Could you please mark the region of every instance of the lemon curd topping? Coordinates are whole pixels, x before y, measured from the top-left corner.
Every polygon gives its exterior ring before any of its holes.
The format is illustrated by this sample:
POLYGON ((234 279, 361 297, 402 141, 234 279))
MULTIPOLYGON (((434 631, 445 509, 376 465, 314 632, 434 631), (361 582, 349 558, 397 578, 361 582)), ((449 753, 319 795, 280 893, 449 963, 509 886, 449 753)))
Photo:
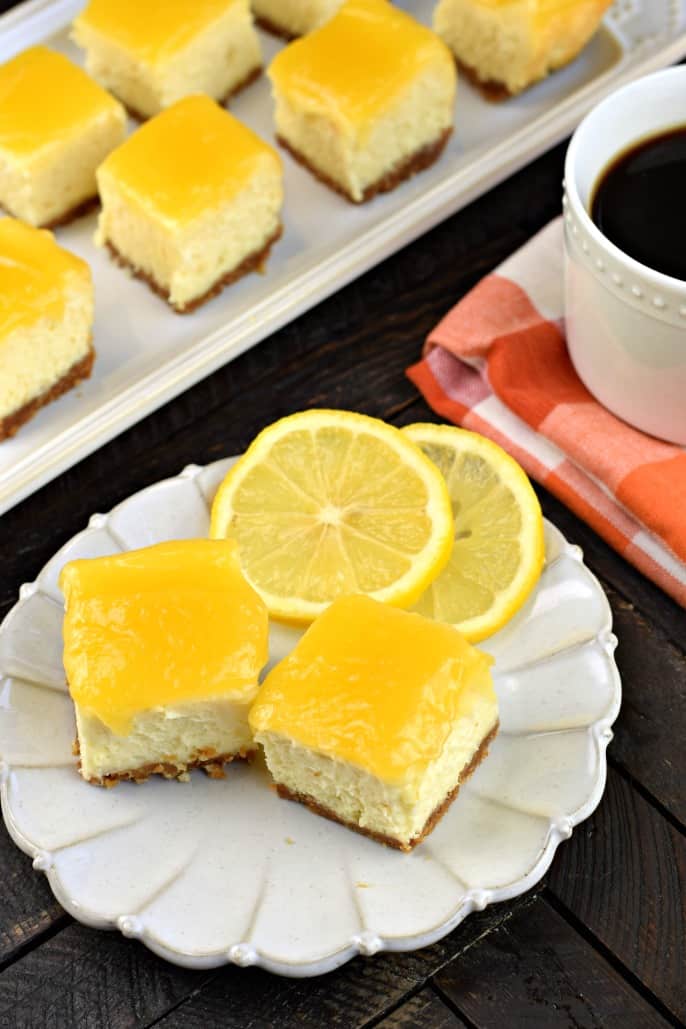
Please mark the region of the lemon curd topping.
POLYGON ((405 90, 422 71, 437 64, 447 64, 452 72, 453 58, 445 44, 431 31, 384 0, 347 0, 335 16, 321 28, 287 46, 272 61, 268 73, 278 92, 300 108, 337 113, 353 127, 363 126, 384 111, 393 100, 405 90))
MULTIPOLYGON (((533 0, 530 15, 538 31, 544 31, 548 28, 557 27, 557 31, 562 31, 566 28, 569 33, 573 33, 577 24, 584 21, 590 11, 594 18, 594 24, 598 25, 604 12, 611 4, 613 0, 533 0)), ((511 4, 514 0, 508 0, 511 4)))
POLYGON ((469 645, 455 629, 360 596, 351 596, 335 601, 310 627, 289 656, 269 672, 249 716, 253 733, 274 733, 326 756, 348 762, 387 783, 396 783, 423 773, 440 754, 457 720, 469 717, 474 707, 484 700, 495 704, 495 696, 489 670, 491 658, 469 645))
POLYGON ((16 154, 28 154, 52 143, 62 143, 72 134, 77 132, 98 116, 120 110, 120 104, 78 67, 65 57, 42 46, 36 46, 27 50, 0 67, 0 147, 16 154))
POLYGON ((75 22, 93 29, 115 41, 122 47, 148 62, 163 60, 187 46, 198 33, 220 18, 238 0, 193 0, 192 4, 185 0, 91 0, 75 22))
POLYGON ((0 339, 18 328, 33 324, 43 318, 59 320, 64 312, 66 300, 65 293, 70 273, 87 271, 86 263, 57 244, 51 232, 34 228, 14 218, 0 218, 0 339))
POLYGON ((99 170, 99 175, 112 176, 121 188, 144 204, 149 205, 161 216, 176 221, 187 221, 230 200, 246 187, 267 156, 280 168, 280 159, 276 152, 242 123, 207 96, 197 95, 182 99, 141 127, 108 157, 99 170))
POLYGON ((234 543, 200 539, 163 543, 137 551, 68 563, 61 572, 60 585, 65 596, 64 663, 72 699, 87 714, 97 716, 112 732, 125 736, 137 714, 160 707, 176 708, 184 703, 222 699, 246 703, 257 688, 257 677, 267 658, 268 620, 265 605, 241 575, 234 543))

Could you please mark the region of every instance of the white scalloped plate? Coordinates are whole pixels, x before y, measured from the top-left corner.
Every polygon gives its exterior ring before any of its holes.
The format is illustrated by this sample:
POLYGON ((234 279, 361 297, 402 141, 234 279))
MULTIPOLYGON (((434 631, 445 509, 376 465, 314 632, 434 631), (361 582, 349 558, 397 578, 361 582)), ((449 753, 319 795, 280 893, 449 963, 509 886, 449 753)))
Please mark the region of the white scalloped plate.
MULTIPOLYGON (((61 662, 62 605, 56 577, 66 560, 128 550, 165 539, 207 535, 209 502, 231 460, 189 469, 130 497, 107 515, 98 515, 51 559, 34 583, 26 585, 0 630, 0 792, 5 823, 14 840, 47 876, 57 900, 79 921, 98 928, 118 928, 172 962, 199 969, 230 963, 259 966, 289 976, 310 976, 331 970, 358 953, 418 949, 444 936, 473 910, 524 893, 546 873, 557 847, 599 804, 607 777, 605 752, 620 705, 620 681, 613 657, 610 608, 601 587, 583 563, 581 553, 546 523, 546 566, 536 591, 512 622, 483 646, 494 655, 502 728, 488 756, 428 840, 410 855, 392 851, 275 796, 263 766, 230 766, 226 780, 215 781, 195 772, 187 785, 153 780, 141 786, 122 784, 112 791, 97 790, 80 780, 71 751, 75 728, 61 662)), ((272 628, 272 661, 284 655, 298 636, 296 629, 272 628)))
MULTIPOLYGON (((249 275, 186 318, 179 318, 143 284, 127 275, 93 244, 94 213, 57 230, 58 241, 88 261, 94 276, 96 303, 94 338, 97 356, 91 379, 48 406, 0 448, 0 513, 143 417, 280 328, 507 177, 570 133, 591 108, 618 86, 681 58, 686 52, 686 0, 615 0, 596 36, 573 63, 517 97, 497 105, 486 100, 463 77, 459 89, 456 130, 439 162, 398 189, 356 208, 322 185, 285 153, 284 158, 285 191, 284 236, 270 256, 267 275, 249 275)), ((0 63, 28 46, 43 42, 80 64, 84 56, 69 38, 69 25, 85 0, 29 0, 0 17, 0 63)), ((273 141, 273 108, 268 80, 264 76, 230 103, 232 111, 262 137, 273 141)), ((394 0, 421 21, 429 25, 436 0, 394 0)), ((266 64, 284 43, 261 32, 266 64)))

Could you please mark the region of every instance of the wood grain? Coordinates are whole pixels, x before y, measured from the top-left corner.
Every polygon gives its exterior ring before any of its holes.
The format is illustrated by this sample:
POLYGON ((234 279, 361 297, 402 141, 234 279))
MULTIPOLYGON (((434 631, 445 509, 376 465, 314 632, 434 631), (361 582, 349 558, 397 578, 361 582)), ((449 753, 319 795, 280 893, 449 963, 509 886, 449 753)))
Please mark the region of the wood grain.
POLYGON ((0 835, 0 868, 2 872, 2 887, 0 891, 0 967, 13 960, 43 934, 60 926, 66 926, 70 921, 54 898, 44 876, 35 872, 32 868, 30 859, 19 850, 6 832, 3 825, 0 835))
POLYGON ((0 973, 0 1029, 126 1029, 147 1024, 207 980, 208 972, 193 972, 170 965, 141 946, 115 933, 101 933, 73 924, 0 973))
POLYGON ((616 656, 623 682, 624 694, 622 710, 616 728, 616 738, 610 749, 611 759, 643 785, 671 814, 686 830, 686 748, 682 745, 686 737, 686 655, 649 622, 634 604, 610 593, 613 610, 615 631, 620 641, 616 656))
POLYGON ((466 1023, 453 1012, 435 993, 431 988, 425 988, 395 1011, 376 1024, 379 1029, 467 1029, 466 1023))
POLYGON ((675 829, 618 774, 610 769, 606 793, 596 813, 576 831, 569 842, 560 848, 548 877, 549 887, 566 908, 639 980, 654 994, 675 1017, 686 1022, 686 870, 686 836, 675 829))
POLYGON ((544 1029, 665 1029, 669 1024, 588 944, 543 900, 539 899, 532 907, 519 914, 437 974, 434 981, 439 989, 477 1029, 502 1029, 509 1026, 539 1026, 544 1029))
MULTIPOLYGON (((283 979, 258 970, 242 970, 230 967, 216 972, 193 973, 166 963, 141 946, 114 933, 101 933, 74 924, 0 974, 0 1028, 15 1024, 6 1021, 12 1011, 26 1012, 16 1026, 64 1026, 73 1029, 94 1025, 99 1029, 115 1029, 157 1021, 166 1028, 179 1025, 185 1029, 216 1024, 231 1029, 252 1024, 260 1027, 321 1026, 322 1011, 333 1026, 361 1026, 373 1014, 381 1012, 426 981, 432 972, 510 917, 511 909, 500 906, 468 920, 446 940, 415 954, 388 955, 372 960, 360 959, 327 976, 308 981, 283 979)), ((520 899, 511 910, 531 904, 531 898, 520 899)))

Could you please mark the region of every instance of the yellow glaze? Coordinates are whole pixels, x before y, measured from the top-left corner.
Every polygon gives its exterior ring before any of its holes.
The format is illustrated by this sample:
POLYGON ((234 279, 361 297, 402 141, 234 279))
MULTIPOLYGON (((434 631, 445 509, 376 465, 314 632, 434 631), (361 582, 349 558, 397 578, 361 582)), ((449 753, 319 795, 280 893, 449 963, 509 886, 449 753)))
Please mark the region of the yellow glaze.
POLYGON ((158 707, 175 707, 185 702, 217 699, 248 700, 267 658, 268 622, 266 607, 240 573, 236 547, 232 542, 199 539, 170 542, 114 556, 69 562, 62 571, 59 583, 65 596, 64 665, 72 698, 85 711, 98 717, 113 732, 125 736, 136 714, 158 707))
POLYGON ((280 159, 277 153, 246 126, 207 96, 199 94, 182 99, 146 123, 106 158, 97 174, 112 175, 120 186, 164 218, 180 222, 189 221, 206 211, 229 201, 246 186, 267 157, 280 167, 280 159))
POLYGON ((280 94, 301 109, 328 110, 343 117, 351 126, 363 126, 381 113, 426 69, 444 63, 453 69, 454 59, 447 47, 434 33, 384 0, 347 0, 335 16, 319 29, 290 44, 275 57, 268 70, 269 77, 280 94))
POLYGON ((613 0, 530 0, 532 17, 537 30, 543 32, 547 30, 555 32, 568 45, 578 38, 579 30, 577 26, 583 26, 584 37, 588 36, 587 24, 588 12, 595 16, 599 23, 605 11, 610 7, 613 0))
POLYGON ((492 659, 474 648, 454 628, 390 607, 360 595, 337 599, 310 627, 290 655, 270 671, 249 714, 252 732, 275 732, 319 753, 348 762, 389 783, 399 782, 424 770, 439 755, 456 719, 469 716, 476 694, 492 700, 494 695, 489 669, 492 659))
POLYGON ((88 26, 114 41, 133 54, 152 63, 166 58, 182 49, 192 41, 196 35, 206 29, 235 4, 235 0, 131 0, 91 0, 77 19, 77 24, 88 26))
POLYGON ((0 339, 22 326, 32 325, 43 318, 60 319, 64 310, 66 290, 70 273, 83 271, 89 269, 85 262, 57 244, 51 232, 34 228, 14 218, 0 218, 0 339))
POLYGON ((0 147, 18 155, 29 154, 50 143, 62 143, 71 134, 77 132, 94 119, 119 108, 119 103, 77 66, 65 57, 42 46, 37 46, 23 52, 0 67, 0 147))

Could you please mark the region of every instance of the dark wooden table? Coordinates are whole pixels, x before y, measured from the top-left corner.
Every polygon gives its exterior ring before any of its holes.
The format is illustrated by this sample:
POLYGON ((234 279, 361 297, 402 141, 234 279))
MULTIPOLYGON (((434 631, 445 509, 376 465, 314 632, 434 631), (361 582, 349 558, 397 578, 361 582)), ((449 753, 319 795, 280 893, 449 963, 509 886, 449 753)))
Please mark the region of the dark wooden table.
MULTIPOLYGON (((0 1029, 118 1029, 157 1026, 161 1029, 344 1029, 378 1025, 386 1029, 549 1027, 635 1029, 681 1025, 686 1017, 686 614, 543 490, 543 510, 584 553, 609 594, 620 644, 617 656, 624 682, 624 704, 610 749, 607 790, 598 811, 559 850, 549 874, 527 895, 472 916, 444 940, 420 952, 355 960, 332 974, 308 981, 282 979, 252 968, 193 972, 174 967, 118 933, 93 932, 70 919, 53 898, 45 880, 0 829, 0 1029)), ((143 421, 0 518, 0 618, 12 607, 21 583, 33 579, 54 551, 85 525, 91 512, 108 509, 148 483, 179 472, 186 463, 203 463, 241 451, 261 427, 277 417, 310 406, 346 407, 400 423, 435 419, 404 375, 429 329, 455 300, 559 211, 564 147, 558 148, 292 324, 143 421)))

